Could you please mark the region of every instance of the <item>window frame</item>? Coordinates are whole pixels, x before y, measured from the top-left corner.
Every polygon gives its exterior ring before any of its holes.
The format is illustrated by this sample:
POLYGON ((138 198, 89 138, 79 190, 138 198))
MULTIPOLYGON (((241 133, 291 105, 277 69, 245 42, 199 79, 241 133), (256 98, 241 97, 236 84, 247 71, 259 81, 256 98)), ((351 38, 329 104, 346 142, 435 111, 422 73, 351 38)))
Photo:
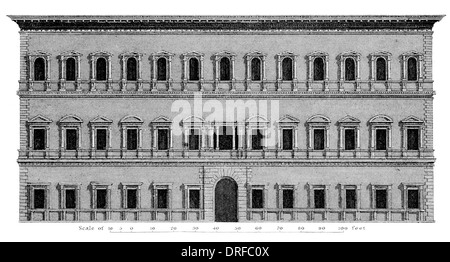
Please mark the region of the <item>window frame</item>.
POLYGON ((60 202, 59 203, 60 209, 69 210, 76 210, 80 209, 81 205, 80 198, 81 200, 80 193, 81 186, 80 184, 68 183, 60 183, 58 184, 59 194, 59 198, 60 202), (76 193, 75 200, 75 208, 67 208, 66 205, 66 190, 75 190, 75 195, 76 193))
POLYGON ((308 205, 310 209, 319 210, 328 209, 329 207, 329 189, 330 185, 322 184, 311 184, 307 183, 308 193, 308 205), (315 204, 314 193, 315 190, 324 190, 324 195, 325 193, 324 199, 325 203, 324 204, 324 208, 315 208, 315 204))
POLYGON ((158 83, 171 83, 173 82, 172 75, 172 59, 174 55, 174 54, 163 50, 158 52, 152 53, 148 60, 150 60, 152 64, 152 68, 151 75, 153 86, 152 85, 152 90, 156 88, 155 84, 158 83), (157 61, 161 58, 167 59, 166 60, 166 80, 158 80, 158 65, 157 61))
POLYGON ((263 132, 262 145, 262 149, 263 151, 267 149, 268 145, 268 138, 267 140, 268 128, 269 122, 266 117, 259 115, 254 115, 256 116, 249 117, 246 121, 246 134, 247 150, 256 151, 261 151, 259 150, 253 150, 252 147, 252 142, 253 130, 256 129, 261 129, 263 132))
POLYGON ((76 84, 76 90, 80 90, 81 74, 81 60, 82 54, 73 50, 66 52, 62 53, 58 56, 60 69, 59 82, 60 80, 60 91, 65 91, 67 82, 76 84), (67 69, 67 65, 66 63, 69 58, 71 58, 75 59, 75 80, 67 80, 66 77, 67 69))
POLYGON ((252 184, 248 183, 247 186, 247 190, 248 198, 247 205, 249 209, 267 209, 268 207, 268 188, 269 184, 252 184), (253 208, 253 190, 261 190, 263 191, 262 208, 253 208))
POLYGON ((410 51, 405 53, 404 53, 399 57, 401 57, 402 67, 402 82, 407 83, 413 83, 422 82, 424 78, 424 67, 423 69, 424 63, 424 54, 416 51, 410 51), (409 74, 408 67, 408 62, 409 58, 414 58, 416 59, 417 73, 417 80, 408 80, 408 72, 409 74))
POLYGON ((292 149, 288 151, 294 150, 298 150, 298 126, 300 122, 300 120, 292 116, 288 115, 284 115, 277 121, 278 127, 278 149, 284 151, 283 146, 283 130, 286 129, 291 129, 293 134, 292 149))
POLYGON ((97 116, 89 122, 91 139, 91 150, 98 151, 107 151, 111 149, 111 126, 113 121, 105 117, 101 116, 97 116), (106 149, 104 150, 97 149, 97 129, 106 129, 106 139, 107 143, 106 145, 106 149))
POLYGON ((392 125, 393 121, 392 118, 386 115, 376 115, 369 120, 370 144, 370 149, 373 151, 377 151, 381 152, 386 151, 390 151, 392 148, 392 125), (386 150, 377 150, 376 147, 376 130, 378 129, 385 129, 387 130, 386 135, 387 133, 387 141, 386 150))
POLYGON ((90 182, 91 196, 91 208, 95 210, 105 210, 111 209, 111 200, 112 202, 111 195, 111 188, 113 184, 111 183, 90 182), (107 194, 106 195, 106 206, 105 208, 101 208, 99 209, 97 206, 97 193, 96 191, 100 189, 101 190, 106 190, 107 194))
POLYGON ((361 54, 357 52, 353 51, 349 51, 351 52, 346 52, 339 55, 340 67, 340 76, 339 81, 342 83, 353 83, 358 82, 361 80, 360 71, 360 66, 361 54), (346 80, 345 75, 346 77, 346 70, 345 63, 348 58, 350 58, 354 60, 355 64, 355 80, 346 80))
POLYGON ((203 195, 203 185, 201 184, 184 184, 182 185, 184 201, 183 202, 183 206, 185 209, 192 210, 200 210, 204 209, 204 205, 203 201, 204 196, 203 195), (190 191, 192 190, 198 190, 200 191, 199 198, 199 208, 191 208, 190 205, 190 191))
POLYGON ((281 83, 284 82, 297 82, 297 61, 298 55, 288 51, 283 51, 285 52, 279 53, 276 55, 277 65, 277 82, 281 83), (292 59, 292 80, 283 80, 283 69, 282 62, 285 58, 289 58, 292 59))
POLYGON ((342 151, 346 151, 350 152, 359 150, 360 148, 360 125, 361 121, 358 119, 349 115, 348 115, 343 118, 339 120, 338 119, 339 137, 339 150, 342 151), (355 149, 351 149, 349 150, 345 149, 345 130, 348 130, 346 129, 351 129, 355 130, 355 149))
POLYGON ((123 117, 119 122, 121 130, 121 135, 122 139, 121 148, 122 151, 138 151, 142 149, 142 130, 143 120, 139 117, 133 115, 130 115, 123 117), (127 130, 130 129, 137 129, 137 148, 134 150, 128 150, 127 147, 127 130))
POLYGON ((298 185, 290 184, 278 184, 278 182, 275 186, 275 187, 277 191, 277 206, 279 209, 290 210, 297 208, 299 199, 298 198, 297 193, 298 195, 298 185), (286 190, 292 190, 293 192, 293 204, 292 208, 285 208, 284 205, 284 199, 283 191, 286 190))
POLYGON ((323 115, 314 115, 309 118, 306 122, 307 127, 308 131, 307 142, 308 150, 311 151, 325 151, 329 150, 330 140, 330 130, 329 132, 331 122, 329 118, 323 115), (317 129, 323 129, 325 130, 325 134, 324 149, 322 150, 318 150, 314 149, 314 130, 317 129))
POLYGON ((172 191, 173 183, 152 183, 152 191, 153 201, 152 201, 154 210, 155 209, 162 210, 172 209, 172 191), (158 205, 158 190, 160 190, 160 189, 164 190, 168 190, 167 208, 159 208, 158 205))
POLYGON ((403 209, 410 211, 420 211, 424 210, 425 204, 423 199, 425 194, 424 189, 425 185, 422 183, 402 183, 401 186, 403 198, 402 205, 403 209), (417 190, 418 190, 419 198, 418 202, 419 206, 418 208, 409 208, 408 205, 408 191, 412 189, 417 190))
POLYGON ((206 148, 206 137, 205 122, 203 118, 195 116, 189 116, 182 121, 183 133, 183 149, 187 151, 197 151, 206 148), (191 150, 189 148, 189 137, 191 132, 189 131, 192 129, 198 129, 200 138, 199 139, 199 149, 191 150))
POLYGON ((140 209, 141 207, 141 186, 144 184, 141 182, 125 182, 127 183, 122 182, 121 184, 120 182, 120 188, 122 197, 121 200, 121 207, 124 209, 131 210, 140 209), (127 191, 130 190, 137 190, 136 193, 137 194, 136 199, 136 208, 128 208, 128 201, 127 197, 128 197, 127 191))
POLYGON ((82 138, 81 125, 84 121, 79 117, 75 115, 66 115, 60 119, 58 123, 60 128, 60 150, 63 151, 79 151, 82 147, 82 138), (66 130, 68 129, 76 129, 77 131, 77 148, 74 150, 70 150, 66 149, 67 144, 66 143, 66 130))
MULTIPOLYGON (((246 64, 246 82, 253 83, 261 83, 267 80, 266 77, 265 71, 266 65, 266 54, 259 51, 255 51, 247 53, 244 57, 246 64), (252 60, 256 58, 260 60, 260 80, 252 80, 252 60)), ((233 73, 231 78, 234 80, 234 61, 232 64, 232 68, 231 70, 233 73)))
MULTIPOLYGON (((28 80, 31 84, 29 87, 29 91, 32 91, 32 83, 36 82, 37 83, 45 83, 49 81, 50 79, 50 60, 51 54, 40 50, 37 51, 28 53, 27 55, 28 61, 28 80), (45 76, 45 80, 35 80, 35 62, 38 58, 42 58, 44 60, 45 66, 44 72, 45 76)), ((49 88, 47 85, 47 89, 49 88)))
POLYGON ((217 87, 217 83, 228 83, 235 82, 235 60, 236 54, 233 53, 228 51, 223 51, 216 53, 213 55, 214 65, 214 81, 217 87), (223 58, 228 58, 230 61, 230 80, 220 80, 220 60, 223 58))
POLYGON ((168 131, 168 149, 166 150, 172 150, 173 148, 172 126, 172 121, 167 117, 163 116, 159 116, 150 122, 150 126, 152 137, 152 149, 157 151, 167 151, 165 150, 160 150, 158 142, 159 142, 158 135, 158 130, 163 129, 167 129, 168 131))
POLYGON ((37 211, 42 210, 46 210, 50 209, 50 189, 51 183, 43 182, 28 182, 27 186, 28 188, 28 193, 29 197, 28 202, 28 208, 31 210, 37 211), (44 208, 35 208, 35 204, 34 191, 35 189, 44 190, 45 196, 44 204, 44 208))
POLYGON ((27 121, 28 137, 29 141, 28 142, 28 150, 33 151, 46 151, 49 149, 50 143, 50 125, 53 121, 46 117, 41 115, 38 115, 32 118, 31 118, 27 121), (45 149, 41 150, 35 150, 34 147, 34 130, 37 129, 45 129, 46 134, 45 135, 45 149))
POLYGON ((413 116, 409 116, 404 119, 400 121, 401 130, 402 138, 401 149, 404 151, 419 151, 423 150, 424 145, 423 144, 423 140, 425 129, 424 131, 425 126, 423 120, 417 117, 413 116), (407 133, 408 129, 417 129, 419 130, 419 134, 418 149, 416 150, 408 149, 408 137, 407 133))
POLYGON ((308 64, 308 79, 307 77, 308 82, 316 82, 320 83, 323 82, 328 82, 329 80, 329 57, 328 53, 320 51, 318 51, 307 54, 308 64), (324 62, 324 80, 314 80, 314 62, 316 58, 322 58, 324 62))
POLYGON ((389 82, 391 81, 391 66, 392 54, 388 52, 382 51, 378 51, 380 52, 371 53, 369 56, 371 68, 370 81, 372 82, 376 82, 380 83, 389 82), (378 74, 377 67, 377 62, 379 58, 381 58, 385 59, 386 63, 386 80, 377 80, 377 72, 378 74))
POLYGON ((350 210, 357 210, 361 209, 361 185, 359 184, 339 184, 340 196, 340 205, 341 209, 350 210), (347 203, 346 190, 355 190, 356 195, 356 199, 355 208, 347 208, 347 203))
MULTIPOLYGON (((111 60, 112 54, 108 52, 102 51, 99 51, 91 53, 88 56, 91 67, 90 65, 90 73, 91 91, 96 91, 94 83, 102 83, 106 82, 108 83, 112 81, 112 75, 111 60), (104 58, 106 61, 106 80, 97 80, 97 60, 100 58, 104 58)), ((109 86, 108 89, 109 91, 109 86)))
POLYGON ((209 136, 209 147, 217 151, 225 151, 236 150, 236 139, 238 139, 238 136, 236 128, 238 126, 233 122, 211 122, 208 128, 209 132, 208 138, 209 136), (223 128, 224 127, 228 127, 232 128, 233 132, 232 137, 232 145, 231 149, 220 149, 220 136, 221 128, 223 128), (213 143, 216 142, 216 144, 213 143), (215 139, 216 136, 216 141, 215 139))
POLYGON ((392 208, 392 185, 390 184, 382 185, 378 185, 370 184, 369 186, 371 193, 371 208, 375 210, 388 210, 392 208), (386 207, 385 209, 376 207, 376 190, 386 190, 387 194, 386 201, 386 207))
POLYGON ((193 51, 182 54, 183 64, 183 83, 202 83, 204 80, 204 75, 203 71, 204 67, 204 54, 196 51, 193 51), (189 62, 190 58, 194 58, 198 59, 199 63, 199 80, 190 80, 189 71, 190 73, 189 62))

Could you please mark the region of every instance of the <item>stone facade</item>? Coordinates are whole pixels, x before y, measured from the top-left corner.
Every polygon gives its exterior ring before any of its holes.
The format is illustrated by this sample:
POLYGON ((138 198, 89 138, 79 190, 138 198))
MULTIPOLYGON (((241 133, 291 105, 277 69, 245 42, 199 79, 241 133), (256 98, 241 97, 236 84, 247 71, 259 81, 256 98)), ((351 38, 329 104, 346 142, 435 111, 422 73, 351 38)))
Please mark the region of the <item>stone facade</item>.
POLYGON ((432 26, 441 16, 383 17, 370 16, 352 17, 46 17, 12 16, 19 25, 21 54, 19 90, 20 104, 20 221, 77 221, 106 220, 173 221, 224 221, 220 214, 224 210, 238 221, 409 221, 434 222, 433 179, 433 119, 432 26), (227 110, 231 102, 232 115, 238 115, 233 121, 212 121, 210 113, 218 108, 227 110), (223 125, 232 128, 230 149, 220 149, 220 129, 223 125), (199 129, 199 149, 190 149, 190 130, 199 129), (323 57, 323 79, 316 80, 314 60, 323 57), (229 58, 229 80, 221 80, 222 57, 229 58), (191 59, 198 58, 198 80, 190 79, 191 59), (99 59, 105 58, 105 80, 97 80, 99 59), (136 60, 136 79, 129 79, 130 57, 136 60), (105 130, 105 148, 98 149, 98 129, 105 130), (253 148, 255 131, 262 131, 261 148, 253 148), (158 140, 160 129, 168 130, 167 141, 158 140), (70 132, 76 136, 73 149, 68 148, 70 132), (127 130, 136 130, 135 147, 129 145, 132 133, 127 130), (286 71, 285 58, 291 59, 292 70, 286 71), (192 111, 180 117, 183 104, 192 111), (67 70, 74 70, 74 80, 67 79, 67 70), (232 107, 240 104, 247 106, 247 112, 232 107), (165 68, 163 81, 157 72, 165 68), (380 70, 384 70, 383 80, 377 78, 380 70), (378 61, 385 61, 383 69, 378 68, 378 61), (105 207, 99 208, 104 193, 105 207), (160 144, 166 142, 168 148, 159 149, 160 144), (252 65, 254 59, 259 59, 259 65, 252 65), (257 78, 251 73, 258 67, 257 78), (68 64, 68 58, 75 60, 73 65, 68 64))

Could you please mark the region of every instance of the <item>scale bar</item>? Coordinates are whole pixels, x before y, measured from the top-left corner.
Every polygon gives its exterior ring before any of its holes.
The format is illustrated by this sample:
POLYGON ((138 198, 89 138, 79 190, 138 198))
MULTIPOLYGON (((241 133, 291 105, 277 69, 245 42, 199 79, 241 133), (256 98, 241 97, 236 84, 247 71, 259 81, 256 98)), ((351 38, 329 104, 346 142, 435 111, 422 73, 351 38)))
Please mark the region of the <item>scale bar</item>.
POLYGON ((270 232, 260 231, 255 232, 253 231, 248 232, 246 231, 110 231, 110 233, 118 234, 117 233, 133 234, 138 233, 136 234, 157 233, 261 233, 309 233, 307 234, 314 233, 329 233, 333 234, 342 233, 346 233, 343 231, 268 231, 270 232))

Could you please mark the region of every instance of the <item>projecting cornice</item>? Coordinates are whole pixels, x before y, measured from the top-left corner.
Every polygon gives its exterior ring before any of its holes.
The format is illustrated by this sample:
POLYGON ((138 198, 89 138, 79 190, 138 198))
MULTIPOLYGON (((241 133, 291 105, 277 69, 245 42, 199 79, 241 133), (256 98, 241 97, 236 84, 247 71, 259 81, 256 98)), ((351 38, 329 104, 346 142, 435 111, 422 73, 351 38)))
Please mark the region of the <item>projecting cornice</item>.
POLYGON ((415 16, 8 16, 18 24, 21 30, 142 30, 192 30, 203 31, 207 30, 234 31, 256 31, 289 30, 431 30, 434 24, 442 19, 444 15, 419 15, 415 16))

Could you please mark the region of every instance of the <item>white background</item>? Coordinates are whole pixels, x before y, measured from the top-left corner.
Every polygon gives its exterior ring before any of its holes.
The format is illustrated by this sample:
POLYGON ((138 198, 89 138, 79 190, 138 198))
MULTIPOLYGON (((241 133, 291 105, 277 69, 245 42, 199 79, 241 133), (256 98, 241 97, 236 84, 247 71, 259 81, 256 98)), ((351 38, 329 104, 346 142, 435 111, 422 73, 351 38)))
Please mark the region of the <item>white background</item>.
MULTIPOLYGON (((135 0, 117 1, 98 1, 88 0, 54 1, 45 0, 33 1, 10 1, 2 1, 0 12, 1 43, 0 56, 0 121, 1 125, 0 132, 0 241, 420 241, 450 241, 450 181, 449 177, 450 147, 449 143, 450 121, 449 117, 450 101, 450 87, 446 79, 450 73, 449 68, 450 59, 449 54, 450 17, 446 17, 434 26, 433 73, 436 93, 434 107, 434 140, 436 161, 435 170, 435 223, 415 224, 396 223, 384 224, 354 224, 358 226, 365 226, 366 230, 362 232, 349 231, 343 234, 328 234, 222 233, 177 233, 131 234, 112 234, 105 231, 80 231, 77 224, 51 223, 19 223, 18 209, 19 205, 19 171, 17 161, 19 142, 19 99, 17 94, 19 75, 19 27, 5 15, 438 15, 449 14, 448 2, 431 0, 423 1, 411 0, 398 3, 391 0, 361 1, 342 0, 338 1, 311 1, 307 4, 296 0, 256 1, 228 0, 222 1, 202 0, 177 1, 173 0, 155 1, 139 1, 135 0)), ((191 230, 193 226, 198 226, 202 230, 209 230, 218 225, 213 223, 187 224, 163 224, 139 223, 133 224, 111 223, 105 224, 85 223, 80 225, 97 227, 101 226, 126 227, 133 226, 138 229, 146 229, 152 226, 165 230, 172 226, 177 226, 178 230, 191 230)), ((247 223, 238 224, 220 224, 221 229, 233 230, 237 226, 241 226, 243 230, 253 230, 256 225, 247 223)), ((289 230, 302 226, 314 232, 319 224, 293 223, 282 225, 289 230)), ((281 223, 261 224, 263 231, 274 231, 281 223)), ((339 224, 323 224, 329 229, 336 230, 339 224)), ((353 223, 343 225, 351 227, 353 223)))

